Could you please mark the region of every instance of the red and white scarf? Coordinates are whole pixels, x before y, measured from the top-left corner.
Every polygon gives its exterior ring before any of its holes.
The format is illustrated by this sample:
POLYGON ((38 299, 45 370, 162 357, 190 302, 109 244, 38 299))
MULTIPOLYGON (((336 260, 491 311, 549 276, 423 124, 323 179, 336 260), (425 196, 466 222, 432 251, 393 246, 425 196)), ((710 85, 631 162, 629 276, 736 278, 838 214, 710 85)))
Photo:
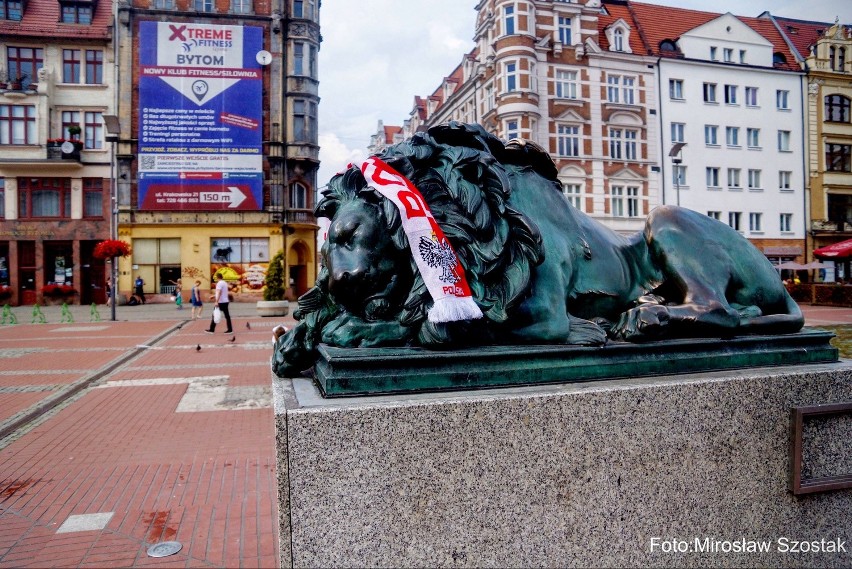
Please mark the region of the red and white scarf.
POLYGON ((429 322, 437 323, 481 318, 483 314, 472 298, 463 268, 454 250, 435 220, 422 195, 409 180, 377 157, 369 157, 360 168, 369 185, 391 201, 398 208, 402 221, 402 227, 407 237, 412 255, 434 302, 428 313, 429 322))

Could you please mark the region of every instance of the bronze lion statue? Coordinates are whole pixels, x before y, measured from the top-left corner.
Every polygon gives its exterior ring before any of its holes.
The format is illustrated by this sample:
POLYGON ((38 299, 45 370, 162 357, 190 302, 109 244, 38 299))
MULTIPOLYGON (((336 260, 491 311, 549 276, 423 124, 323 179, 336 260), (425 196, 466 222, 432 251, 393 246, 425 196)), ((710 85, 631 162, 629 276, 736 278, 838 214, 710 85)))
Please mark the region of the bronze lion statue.
POLYGON ((602 345, 609 340, 637 342, 677 337, 727 337, 744 334, 796 333, 805 320, 769 261, 741 235, 728 226, 693 210, 661 205, 650 213, 643 232, 622 237, 570 205, 562 193, 555 166, 547 153, 534 144, 512 140, 507 145, 478 126, 451 122, 428 130, 383 151, 378 157, 408 179, 420 192, 464 268, 471 295, 484 318, 435 324, 426 315, 433 301, 412 258, 398 209, 367 181, 359 168, 352 166, 331 180, 316 208, 316 216, 331 219, 316 286, 299 299, 298 325, 277 338, 272 363, 275 374, 285 378, 313 366, 320 343, 343 347, 412 346, 446 349, 486 344, 555 344, 602 345))

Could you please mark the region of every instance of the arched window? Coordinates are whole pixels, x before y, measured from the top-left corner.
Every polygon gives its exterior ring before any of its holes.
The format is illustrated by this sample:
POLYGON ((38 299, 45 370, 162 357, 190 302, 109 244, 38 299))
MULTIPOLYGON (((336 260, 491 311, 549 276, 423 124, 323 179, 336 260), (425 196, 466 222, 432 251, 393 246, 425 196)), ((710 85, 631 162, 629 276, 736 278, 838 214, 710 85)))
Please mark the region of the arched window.
POLYGON ((843 46, 838 48, 838 53, 837 58, 838 56, 837 66, 836 70, 842 72, 844 71, 845 63, 845 56, 846 50, 843 46))
POLYGON ((829 50, 829 63, 831 70, 838 70, 836 67, 836 48, 832 45, 829 50))
POLYGON ((290 185, 289 205, 291 209, 308 209, 307 196, 307 188, 302 184, 297 182, 290 185))
POLYGON ((824 120, 828 122, 850 122, 850 99, 842 95, 836 94, 825 96, 824 103, 825 103, 824 112, 824 120))
POLYGON ((613 47, 614 51, 620 51, 618 52, 624 51, 624 35, 622 29, 616 29, 613 33, 613 47))

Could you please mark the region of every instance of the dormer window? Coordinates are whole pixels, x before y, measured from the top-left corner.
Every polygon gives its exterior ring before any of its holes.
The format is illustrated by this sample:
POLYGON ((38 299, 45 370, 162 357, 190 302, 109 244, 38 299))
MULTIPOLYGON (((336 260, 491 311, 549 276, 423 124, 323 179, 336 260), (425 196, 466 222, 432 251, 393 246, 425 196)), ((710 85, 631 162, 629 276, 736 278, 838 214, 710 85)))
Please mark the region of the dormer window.
POLYGON ((775 52, 773 55, 773 65, 776 66, 785 65, 787 62, 786 58, 784 54, 780 52, 775 52))
POLYGON ((0 19, 15 21, 19 21, 22 19, 23 11, 23 0, 0 0, 0 19))
POLYGON ((70 24, 82 24, 86 25, 91 24, 94 12, 94 3, 90 1, 71 2, 65 1, 60 3, 61 9, 61 23, 70 24))
POLYGON ((667 39, 660 42, 660 52, 676 53, 678 50, 677 46, 674 41, 667 39))
POLYGON ((626 53, 632 53, 629 46, 629 28, 623 20, 620 19, 607 28, 605 32, 610 45, 610 51, 626 53))

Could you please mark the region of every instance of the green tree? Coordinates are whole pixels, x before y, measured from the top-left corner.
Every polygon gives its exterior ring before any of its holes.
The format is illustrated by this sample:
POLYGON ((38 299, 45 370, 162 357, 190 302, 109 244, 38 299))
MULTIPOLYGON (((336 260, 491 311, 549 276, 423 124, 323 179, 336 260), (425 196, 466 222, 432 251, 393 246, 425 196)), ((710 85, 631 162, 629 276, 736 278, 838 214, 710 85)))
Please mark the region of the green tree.
POLYGON ((285 292, 284 280, 285 276, 284 265, 284 251, 280 250, 270 261, 265 278, 265 287, 263 295, 264 300, 269 301, 273 301, 284 300, 285 292))

